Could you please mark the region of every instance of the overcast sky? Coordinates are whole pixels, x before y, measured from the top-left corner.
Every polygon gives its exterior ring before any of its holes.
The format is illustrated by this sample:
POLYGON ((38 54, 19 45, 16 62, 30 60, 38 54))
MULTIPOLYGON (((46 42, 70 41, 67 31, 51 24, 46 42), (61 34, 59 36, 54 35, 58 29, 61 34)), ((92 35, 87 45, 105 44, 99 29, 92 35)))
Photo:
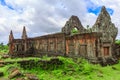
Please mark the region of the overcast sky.
POLYGON ((115 23, 115 26, 118 27, 119 31, 117 38, 120 38, 120 8, 120 0, 81 0, 0 0, 0 42, 2 42, 7 43, 10 30, 13 30, 14 36, 16 38, 21 38, 23 26, 26 26, 28 36, 31 37, 58 32, 60 32, 62 27, 64 26, 65 22, 69 19, 71 15, 75 15, 79 17, 80 21, 81 21, 83 26, 86 27, 86 25, 88 25, 92 26, 95 22, 98 15, 101 9, 101 6, 106 6, 107 10, 111 16, 112 22, 115 23))

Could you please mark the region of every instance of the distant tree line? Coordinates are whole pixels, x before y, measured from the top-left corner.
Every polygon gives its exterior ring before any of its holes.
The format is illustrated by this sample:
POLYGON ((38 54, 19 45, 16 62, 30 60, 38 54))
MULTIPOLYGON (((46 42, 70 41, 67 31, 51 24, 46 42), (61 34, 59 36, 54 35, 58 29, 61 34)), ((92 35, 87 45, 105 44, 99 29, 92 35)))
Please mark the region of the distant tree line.
POLYGON ((0 43, 0 52, 8 52, 8 45, 4 45, 3 43, 0 43))

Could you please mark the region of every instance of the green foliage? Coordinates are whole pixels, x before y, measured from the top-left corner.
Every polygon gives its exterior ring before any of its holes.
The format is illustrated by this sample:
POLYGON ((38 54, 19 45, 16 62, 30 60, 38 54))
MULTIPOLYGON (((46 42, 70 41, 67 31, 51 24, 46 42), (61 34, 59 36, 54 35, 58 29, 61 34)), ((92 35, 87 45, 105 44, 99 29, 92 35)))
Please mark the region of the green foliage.
POLYGON ((88 63, 87 63, 83 65, 83 74, 90 74, 93 70, 92 66, 88 63))
POLYGON ((8 51, 8 45, 4 45, 3 43, 0 43, 0 53, 7 53, 8 51))
MULTIPOLYGON (((76 58, 78 59, 74 60, 71 58, 58 57, 60 61, 64 62, 59 67, 55 67, 55 65, 45 65, 53 68, 55 69, 51 69, 45 70, 38 67, 34 67, 33 69, 23 69, 16 63, 11 65, 11 64, 6 65, 8 66, 2 67, 1 66, 0 71, 4 71, 4 72, 7 78, 8 75, 6 70, 10 67, 13 66, 17 67, 16 66, 22 71, 20 72, 27 73, 31 73, 36 74, 39 78, 41 80, 120 80, 120 75, 119 77, 120 69, 120 61, 118 64, 110 66, 102 67, 101 66, 97 64, 97 65, 90 64, 87 60, 80 58, 76 58)), ((46 55, 45 57, 44 55, 43 59, 47 59, 48 60, 46 55)), ((19 60, 21 59, 17 59, 17 61, 19 60)), ((38 61, 38 59, 35 60, 38 61)), ((35 65, 30 65, 33 66, 35 65)))
POLYGON ((116 40, 115 42, 116 44, 120 44, 120 40, 116 40))
MULTIPOLYGON (((112 79, 117 80, 119 80, 120 78, 120 77, 117 77, 116 75, 117 75, 118 72, 119 74, 120 72, 120 63, 115 65, 114 66, 117 70, 113 70, 112 68, 113 66, 101 67, 100 65, 95 65, 91 64, 87 61, 85 59, 79 58, 76 60, 75 61, 71 58, 57 57, 64 63, 59 67, 57 67, 54 69, 45 70, 38 68, 37 67, 31 70, 26 70, 28 73, 29 71, 36 74, 40 74, 37 76, 42 80, 49 80, 47 79, 54 80, 107 80, 112 79), (114 75, 117 78, 114 79, 114 75), (117 72, 117 73, 114 73, 116 72, 117 72)), ((55 65, 47 65, 50 67, 55 67, 55 65)))
POLYGON ((0 67, 0 72, 1 70, 4 74, 4 77, 7 78, 8 78, 9 74, 9 70, 8 72, 9 68, 14 67, 19 68, 17 69, 21 69, 19 65, 20 64, 15 63, 14 64, 10 64, 3 67, 0 67))
POLYGON ((32 60, 36 61, 40 60, 40 58, 32 57, 28 57, 26 58, 13 58, 15 59, 12 58, 2 59, 6 62, 12 62, 25 60, 32 60))
POLYGON ((78 29, 77 28, 73 28, 71 31, 71 34, 77 34, 78 33, 78 29))

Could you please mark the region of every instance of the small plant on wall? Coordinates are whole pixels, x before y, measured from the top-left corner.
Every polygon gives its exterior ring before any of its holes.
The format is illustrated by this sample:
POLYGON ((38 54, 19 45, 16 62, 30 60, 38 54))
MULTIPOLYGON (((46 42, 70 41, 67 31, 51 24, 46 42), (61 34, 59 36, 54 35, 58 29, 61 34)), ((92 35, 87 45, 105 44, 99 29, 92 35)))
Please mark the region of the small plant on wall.
POLYGON ((71 30, 71 34, 73 35, 78 33, 78 29, 76 27, 71 30))

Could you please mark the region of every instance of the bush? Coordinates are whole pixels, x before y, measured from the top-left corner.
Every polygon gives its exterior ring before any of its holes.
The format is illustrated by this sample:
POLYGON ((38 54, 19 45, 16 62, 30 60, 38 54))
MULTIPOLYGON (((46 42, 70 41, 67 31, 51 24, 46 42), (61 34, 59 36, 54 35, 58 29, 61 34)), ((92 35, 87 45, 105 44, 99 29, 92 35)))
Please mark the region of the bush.
POLYGON ((83 69, 82 73, 85 74, 89 75, 93 70, 92 65, 88 63, 87 63, 83 65, 83 69))

